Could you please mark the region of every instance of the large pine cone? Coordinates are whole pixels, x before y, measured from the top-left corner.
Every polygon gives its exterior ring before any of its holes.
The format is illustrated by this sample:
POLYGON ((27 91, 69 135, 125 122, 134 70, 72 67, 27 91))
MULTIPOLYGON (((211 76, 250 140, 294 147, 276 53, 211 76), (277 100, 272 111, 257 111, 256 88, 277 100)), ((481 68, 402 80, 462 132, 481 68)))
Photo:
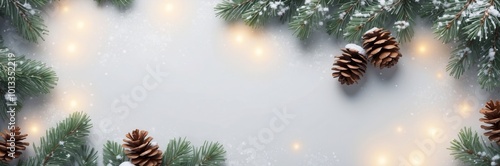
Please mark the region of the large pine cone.
POLYGON ((22 153, 22 151, 26 149, 26 146, 30 146, 28 142, 22 142, 20 141, 25 140, 28 135, 29 134, 21 134, 20 129, 19 127, 16 127, 11 130, 4 130, 6 131, 0 133, 1 137, 4 139, 0 141, 0 161, 5 162, 9 162, 16 158, 18 158, 22 153), (15 148, 10 148, 13 144, 15 148), (11 133, 15 134, 12 138, 11 133), (14 152, 10 151, 13 150, 14 152), (10 156, 8 155, 11 154, 10 156))
POLYGON ((377 67, 381 69, 385 67, 389 68, 393 66, 397 63, 399 59, 402 55, 399 51, 399 45, 394 37, 390 36, 390 32, 380 28, 375 28, 363 34, 363 47, 366 51, 366 56, 367 54, 368 59, 371 59, 371 63, 377 67))
POLYGON ((162 160, 162 151, 158 150, 159 146, 151 142, 154 139, 151 137, 147 137, 148 132, 143 130, 137 129, 131 132, 133 133, 129 133, 125 136, 129 139, 122 140, 125 142, 122 146, 125 148, 125 152, 127 156, 133 164, 140 166, 157 166, 161 164, 162 160))
POLYGON ((489 138, 489 140, 490 140, 495 142, 500 145, 500 101, 495 101, 489 100, 491 101, 487 102, 485 108, 480 109, 480 113, 484 114, 484 118, 480 118, 480 121, 491 125, 489 126, 481 125, 481 129, 490 130, 486 132, 483 134, 489 138))
POLYGON ((345 84, 350 85, 356 83, 363 75, 366 69, 366 65, 367 61, 366 57, 357 50, 352 48, 343 48, 342 51, 343 52, 341 56, 336 56, 335 59, 332 70, 334 71, 332 74, 333 77, 338 79, 341 84, 345 84))

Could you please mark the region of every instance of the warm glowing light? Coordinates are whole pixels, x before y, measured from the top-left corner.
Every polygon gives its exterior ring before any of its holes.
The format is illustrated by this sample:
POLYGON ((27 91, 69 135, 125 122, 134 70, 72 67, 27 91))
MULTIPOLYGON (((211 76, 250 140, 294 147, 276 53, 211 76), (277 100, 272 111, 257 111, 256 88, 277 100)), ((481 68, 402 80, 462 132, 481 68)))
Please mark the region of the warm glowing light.
POLYGON ((258 47, 255 49, 255 55, 260 56, 264 53, 263 52, 262 48, 258 47))
POLYGON ((404 130, 403 129, 401 126, 398 126, 396 129, 397 132, 400 133, 404 130))
POLYGON ((442 73, 440 72, 439 71, 436 75, 436 77, 440 79, 441 77, 442 79, 442 73))
POLYGON ((296 150, 300 150, 301 145, 298 143, 293 143, 292 148, 294 149, 292 150, 298 151, 296 150))
POLYGON ((425 158, 424 154, 420 151, 419 150, 415 150, 410 153, 410 157, 409 158, 411 164, 415 166, 422 165, 425 159, 425 158))
POLYGON ((243 35, 241 34, 237 34, 239 35, 236 35, 235 39, 238 43, 242 43, 244 39, 243 35))
POLYGON ((168 12, 172 12, 173 10, 173 5, 169 3, 168 2, 165 6, 165 11, 168 12))
POLYGON ((381 155, 382 156, 379 156, 377 160, 377 164, 382 166, 383 165, 387 165, 387 158, 385 156, 381 155))
POLYGON ((418 51, 421 53, 426 53, 427 49, 427 46, 423 44, 422 44, 418 47, 418 51))
POLYGON ((78 104, 76 100, 72 100, 70 103, 70 106, 73 108, 77 106, 78 104))
POLYGON ((431 137, 434 137, 438 131, 439 130, 433 127, 432 127, 428 129, 428 132, 431 137))
POLYGON ((459 105, 459 113, 462 117, 466 118, 470 116, 472 111, 468 103, 465 102, 459 105))
POLYGON ((76 50, 76 45, 71 43, 71 45, 70 43, 67 47, 67 51, 71 53, 75 52, 76 50))
POLYGON ((31 127, 31 132, 36 133, 38 132, 38 127, 34 125, 34 126, 31 127))
POLYGON ((79 29, 83 29, 85 25, 85 22, 81 21, 78 21, 77 24, 77 28, 79 29))
POLYGON ((67 6, 63 6, 62 9, 63 12, 68 12, 69 11, 69 7, 67 6))

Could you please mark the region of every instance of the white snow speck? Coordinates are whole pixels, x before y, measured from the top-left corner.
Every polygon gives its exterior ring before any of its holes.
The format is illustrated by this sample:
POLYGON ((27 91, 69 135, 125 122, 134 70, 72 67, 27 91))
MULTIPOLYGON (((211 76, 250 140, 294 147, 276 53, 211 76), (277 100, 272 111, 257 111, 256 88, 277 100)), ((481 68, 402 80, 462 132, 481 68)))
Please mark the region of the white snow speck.
POLYGON ((122 163, 118 166, 135 166, 135 165, 128 161, 126 161, 122 163))
POLYGON ((64 143, 66 142, 62 141, 59 141, 59 145, 64 146, 64 143))
POLYGON ((157 142, 151 142, 150 144, 151 146, 155 146, 158 145, 157 142))
POLYGON ((495 55, 496 53, 494 49, 492 48, 490 48, 489 51, 488 58, 489 56, 489 61, 493 61, 495 59, 495 55))
POLYGON ((117 155, 116 158, 118 160, 120 160, 124 158, 120 155, 117 155))
POLYGON ((493 156, 492 159, 494 161, 499 160, 500 159, 500 155, 496 154, 498 155, 493 156))
POLYGON ((500 17, 500 13, 496 8, 495 10, 494 6, 490 6, 489 10, 488 8, 488 12, 491 16, 492 15, 496 17, 500 17))
POLYGON ((396 31, 400 31, 405 29, 410 25, 409 22, 405 21, 396 21, 394 24, 396 29, 398 30, 396 31))
POLYGON ((361 46, 354 44, 350 43, 352 44, 348 44, 344 47, 351 50, 355 50, 359 52, 360 54, 365 55, 365 51, 364 50, 361 46))
POLYGON ((66 157, 69 158, 72 156, 69 154, 67 154, 66 157))

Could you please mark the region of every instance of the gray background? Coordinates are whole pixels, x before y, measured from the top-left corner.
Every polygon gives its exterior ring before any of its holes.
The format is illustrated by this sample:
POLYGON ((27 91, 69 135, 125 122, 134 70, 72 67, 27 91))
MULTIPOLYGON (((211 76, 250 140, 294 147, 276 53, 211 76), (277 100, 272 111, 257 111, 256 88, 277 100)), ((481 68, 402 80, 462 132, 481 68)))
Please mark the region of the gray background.
POLYGON ((397 165, 403 163, 427 165, 456 165, 446 148, 461 127, 470 126, 480 132, 478 119, 480 115, 478 111, 494 92, 481 91, 472 72, 459 80, 449 77, 445 70, 451 48, 435 39, 428 25, 419 22, 413 42, 402 45, 403 56, 397 66, 390 69, 381 70, 370 67, 359 85, 341 86, 337 80, 330 77, 333 58, 346 43, 326 34, 321 30, 313 34, 309 40, 299 41, 286 26, 275 21, 260 29, 255 30, 238 23, 227 23, 215 16, 213 8, 221 0, 198 0, 136 1, 131 9, 123 12, 111 6, 98 7, 94 1, 82 0, 67 1, 63 0, 47 13, 45 19, 49 32, 44 41, 34 44, 23 41, 16 33, 14 28, 9 28, 3 32, 7 45, 15 51, 31 58, 44 61, 56 71, 59 78, 58 84, 50 94, 28 100, 18 119, 22 127, 30 134, 28 141, 37 143, 46 129, 53 126, 72 112, 83 111, 90 115, 94 124, 90 141, 100 152, 106 139, 121 142, 127 132, 137 128, 147 130, 163 150, 170 139, 184 136, 195 145, 201 145, 204 140, 221 142, 227 151, 228 165, 397 165), (147 69, 157 68, 168 75, 155 80, 147 69), (282 121, 276 113, 285 111, 292 114, 293 118, 282 121), (122 96, 135 96, 133 107, 122 102, 122 96), (157 86, 148 90, 144 88, 144 78, 157 86), (260 144, 255 146, 250 142, 253 138, 260 144))

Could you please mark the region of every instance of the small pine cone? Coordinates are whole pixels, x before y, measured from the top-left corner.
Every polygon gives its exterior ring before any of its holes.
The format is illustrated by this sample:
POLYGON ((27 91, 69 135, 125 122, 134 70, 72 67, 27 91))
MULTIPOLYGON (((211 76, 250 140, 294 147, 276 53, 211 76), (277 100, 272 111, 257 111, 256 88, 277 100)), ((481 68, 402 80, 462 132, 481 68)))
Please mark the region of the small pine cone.
POLYGON ((490 130, 484 133, 484 135, 488 137, 490 141, 496 142, 496 143, 500 145, 500 101, 495 101, 489 100, 491 101, 487 102, 485 108, 480 109, 480 113, 484 114, 484 118, 480 118, 480 121, 490 125, 489 126, 483 125, 481 125, 481 129, 490 130))
POLYGON ((21 134, 20 129, 19 127, 16 127, 11 130, 4 130, 6 131, 0 133, 0 136, 4 139, 0 141, 0 161, 5 162, 9 162, 16 158, 20 158, 19 157, 22 153, 22 151, 26 149, 26 146, 30 146, 28 142, 22 142, 20 141, 25 140, 28 135, 29 134, 21 134), (15 134, 12 137, 11 134, 15 134))
POLYGON ((333 77, 338 79, 341 84, 345 84, 350 85, 356 83, 363 75, 366 69, 366 65, 367 61, 366 57, 356 49, 350 48, 343 48, 342 51, 343 52, 341 56, 336 56, 335 59, 332 70, 334 71, 332 74, 333 77))
POLYGON ((390 32, 380 28, 375 28, 363 34, 363 47, 366 51, 366 56, 367 54, 368 59, 371 59, 371 63, 376 67, 381 69, 385 67, 389 68, 393 66, 397 63, 399 59, 402 55, 399 51, 399 45, 394 37, 390 36, 390 32))
POLYGON ((128 133, 125 137, 129 138, 122 141, 126 142, 122 145, 128 158, 131 159, 132 164, 140 166, 157 166, 161 164, 162 160, 162 151, 157 149, 160 147, 153 142, 150 142, 154 139, 151 137, 147 137, 148 132, 143 130, 135 129, 132 133, 128 133))

